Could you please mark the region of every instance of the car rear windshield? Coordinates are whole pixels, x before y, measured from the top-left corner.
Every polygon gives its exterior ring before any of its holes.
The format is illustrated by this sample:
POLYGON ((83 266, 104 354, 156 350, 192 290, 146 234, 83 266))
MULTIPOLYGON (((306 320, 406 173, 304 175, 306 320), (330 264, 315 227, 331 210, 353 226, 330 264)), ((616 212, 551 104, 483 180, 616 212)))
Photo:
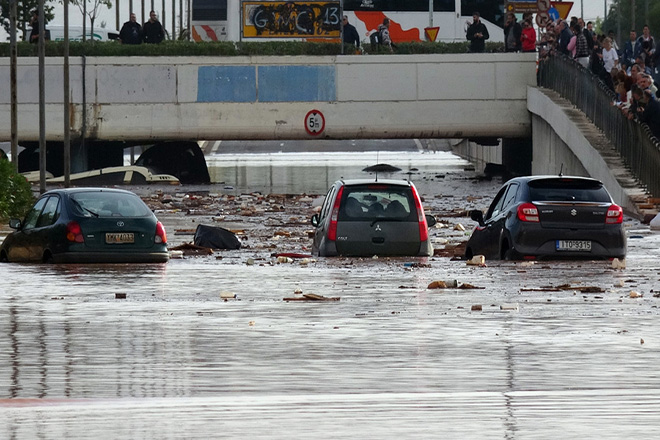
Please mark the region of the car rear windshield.
POLYGON ((410 188, 405 186, 400 186, 380 184, 373 184, 348 187, 345 187, 340 207, 339 220, 348 221, 381 219, 404 220, 415 221, 415 206, 410 188))
POLYGON ((139 197, 130 194, 94 191, 96 192, 85 192, 75 193, 71 195, 73 211, 75 215, 85 217, 142 217, 150 215, 150 210, 139 197))
POLYGON ((598 181, 578 179, 544 179, 529 182, 530 197, 532 201, 572 201, 595 202, 601 202, 606 203, 611 201, 610 195, 602 184, 598 181))

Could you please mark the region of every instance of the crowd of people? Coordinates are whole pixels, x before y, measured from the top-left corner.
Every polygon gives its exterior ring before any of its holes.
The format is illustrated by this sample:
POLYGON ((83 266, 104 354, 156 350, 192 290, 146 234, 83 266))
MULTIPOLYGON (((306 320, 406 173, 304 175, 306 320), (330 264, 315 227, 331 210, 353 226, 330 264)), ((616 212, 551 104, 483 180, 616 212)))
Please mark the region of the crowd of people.
POLYGON ((560 20, 547 26, 539 41, 539 57, 542 59, 548 56, 558 55, 570 58, 592 72, 617 96, 613 105, 617 105, 628 119, 636 119, 647 124, 655 137, 660 139, 660 107, 658 89, 654 82, 657 77, 656 67, 660 68, 660 53, 656 53, 656 44, 648 26, 644 24, 642 34, 638 37, 635 30, 630 30, 630 37, 621 50, 617 45, 612 30, 607 35, 595 33, 591 22, 585 23, 581 18, 573 17, 570 21, 560 20))

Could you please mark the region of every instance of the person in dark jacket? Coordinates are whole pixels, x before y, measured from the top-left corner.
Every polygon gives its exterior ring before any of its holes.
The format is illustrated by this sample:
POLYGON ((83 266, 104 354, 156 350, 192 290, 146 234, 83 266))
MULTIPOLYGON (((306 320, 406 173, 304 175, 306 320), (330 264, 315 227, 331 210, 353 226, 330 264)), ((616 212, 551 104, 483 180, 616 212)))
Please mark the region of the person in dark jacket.
POLYGON ((142 31, 143 37, 143 41, 146 43, 157 44, 163 41, 164 37, 164 30, 161 24, 157 19, 157 15, 153 9, 150 13, 150 19, 144 25, 142 31))
POLYGON ((653 98, 650 91, 643 91, 640 86, 634 85, 632 88, 632 96, 636 104, 634 107, 635 114, 640 121, 647 124, 653 135, 658 139, 660 139, 660 102, 653 98))
POLYGON ((559 52, 565 55, 570 55, 568 48, 569 43, 574 34, 568 27, 568 23, 566 21, 562 20, 559 25, 559 29, 560 29, 558 37, 559 37, 558 48, 559 52))
POLYGON ((119 35, 119 39, 122 44, 140 44, 142 41, 142 28, 138 22, 137 24, 135 13, 131 13, 129 21, 125 22, 122 27, 119 35))
POLYGON ((345 14, 343 17, 343 40, 344 44, 354 45, 358 49, 360 46, 360 40, 359 35, 355 27, 348 22, 348 18, 345 14))
POLYGON ((522 29, 521 25, 517 22, 517 18, 513 12, 509 12, 507 15, 506 21, 504 29, 505 51, 508 52, 521 52, 521 39, 522 29))
MULTIPOLYGON (((38 43, 39 39, 40 26, 39 21, 39 14, 37 10, 33 10, 31 13, 30 26, 32 27, 30 35, 30 43, 38 43)), ((48 30, 44 28, 44 40, 50 40, 50 35, 48 30)))
POLYGON ((466 37, 470 42, 470 52, 475 53, 485 52, 485 41, 489 39, 489 35, 488 31, 486 27, 480 20, 480 12, 473 12, 473 21, 471 25, 467 29, 466 37))

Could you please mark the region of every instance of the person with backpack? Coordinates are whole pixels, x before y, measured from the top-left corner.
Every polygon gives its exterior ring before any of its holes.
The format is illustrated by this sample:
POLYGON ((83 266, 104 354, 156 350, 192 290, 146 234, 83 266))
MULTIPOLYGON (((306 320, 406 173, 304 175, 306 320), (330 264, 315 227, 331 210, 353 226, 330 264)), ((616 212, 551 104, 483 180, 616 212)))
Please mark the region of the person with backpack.
POLYGON ((480 20, 480 13, 476 11, 473 14, 473 21, 471 25, 467 29, 466 37, 470 42, 470 47, 469 51, 472 53, 479 53, 485 51, 485 41, 489 39, 489 35, 488 31, 486 27, 480 20))
POLYGON ((389 18, 385 17, 381 25, 379 25, 378 31, 380 35, 380 40, 382 45, 386 47, 392 53, 396 47, 396 46, 392 41, 389 31, 390 22, 389 18))

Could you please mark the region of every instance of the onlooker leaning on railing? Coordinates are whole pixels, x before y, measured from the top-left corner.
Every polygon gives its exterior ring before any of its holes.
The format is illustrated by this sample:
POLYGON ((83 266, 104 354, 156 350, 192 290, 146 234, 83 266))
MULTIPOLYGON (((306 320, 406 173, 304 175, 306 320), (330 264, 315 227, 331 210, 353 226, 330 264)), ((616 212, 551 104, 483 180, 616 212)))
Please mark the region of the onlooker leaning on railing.
POLYGON ((654 197, 660 197, 660 144, 647 125, 636 119, 628 119, 616 105, 616 94, 611 90, 594 74, 566 56, 555 54, 541 59, 539 63, 538 80, 539 86, 554 90, 577 107, 605 134, 632 172, 654 197))

